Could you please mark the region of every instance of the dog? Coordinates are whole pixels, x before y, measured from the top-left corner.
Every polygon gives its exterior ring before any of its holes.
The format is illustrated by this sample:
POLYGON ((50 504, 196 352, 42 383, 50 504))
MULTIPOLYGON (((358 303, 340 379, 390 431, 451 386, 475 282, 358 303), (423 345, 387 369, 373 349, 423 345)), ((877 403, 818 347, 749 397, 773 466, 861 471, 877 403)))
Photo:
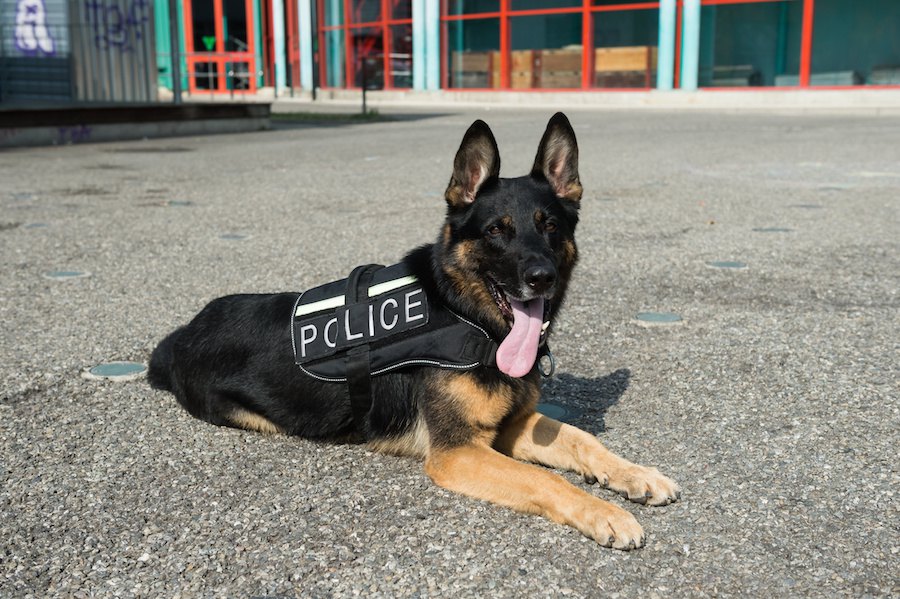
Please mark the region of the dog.
MULTIPOLYGON (((168 335, 151 354, 148 377, 151 386, 172 392, 190 414, 213 424, 322 440, 361 440, 374 450, 424 459, 424 471, 439 487, 569 525, 602 545, 624 550, 643 547, 646 534, 632 514, 579 488, 540 465, 573 471, 640 504, 665 505, 680 498, 680 486, 654 469, 634 464, 608 451, 595 436, 537 413, 543 355, 579 255, 574 238, 582 195, 575 133, 565 115, 557 112, 548 122, 529 175, 501 179, 499 149, 489 126, 479 119, 468 129, 455 156, 452 175, 445 193, 447 216, 436 241, 411 251, 399 266, 414 285, 375 302, 363 294, 351 308, 326 309, 315 321, 296 322, 297 314, 326 304, 300 302, 308 293, 233 295, 211 301, 191 322, 168 335), (426 317, 425 305, 451 316, 452 328, 438 330, 437 338, 451 344, 449 331, 463 327, 465 335, 487 341, 487 356, 470 364, 442 367, 437 359, 407 359, 377 375, 364 370, 344 379, 316 374, 314 362, 302 360, 335 350, 339 341, 365 336, 370 342, 400 321, 411 330, 426 317)), ((341 356, 319 358, 341 370, 370 365, 368 344, 341 356)), ((339 302, 352 303, 353 288, 374 289, 373 269, 357 273, 339 302)))

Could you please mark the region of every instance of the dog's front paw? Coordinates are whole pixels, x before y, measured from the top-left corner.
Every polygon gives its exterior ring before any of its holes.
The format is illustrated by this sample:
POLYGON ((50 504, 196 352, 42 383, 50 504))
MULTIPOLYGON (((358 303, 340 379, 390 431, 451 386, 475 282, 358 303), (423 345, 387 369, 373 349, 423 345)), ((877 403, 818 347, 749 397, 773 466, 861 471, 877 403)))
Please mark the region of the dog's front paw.
POLYGON ((661 474, 656 468, 637 465, 630 465, 606 477, 607 487, 619 493, 633 502, 655 506, 665 505, 676 501, 680 498, 681 492, 679 485, 669 478, 661 474))
POLYGON ((604 546, 622 550, 629 550, 643 547, 645 540, 645 534, 641 526, 632 514, 614 505, 598 499, 598 505, 586 515, 584 526, 578 526, 585 534, 604 546))

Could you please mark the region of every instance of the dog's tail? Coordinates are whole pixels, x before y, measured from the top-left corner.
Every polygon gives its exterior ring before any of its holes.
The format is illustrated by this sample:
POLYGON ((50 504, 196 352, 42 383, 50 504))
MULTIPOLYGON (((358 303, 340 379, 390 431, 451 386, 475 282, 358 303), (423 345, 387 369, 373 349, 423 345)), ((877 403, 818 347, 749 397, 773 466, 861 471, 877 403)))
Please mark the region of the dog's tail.
POLYGON ((175 330, 161 341, 151 354, 147 376, 149 384, 154 388, 170 392, 174 392, 174 382, 172 378, 174 361, 174 354, 173 347, 176 340, 182 331, 183 327, 175 330))

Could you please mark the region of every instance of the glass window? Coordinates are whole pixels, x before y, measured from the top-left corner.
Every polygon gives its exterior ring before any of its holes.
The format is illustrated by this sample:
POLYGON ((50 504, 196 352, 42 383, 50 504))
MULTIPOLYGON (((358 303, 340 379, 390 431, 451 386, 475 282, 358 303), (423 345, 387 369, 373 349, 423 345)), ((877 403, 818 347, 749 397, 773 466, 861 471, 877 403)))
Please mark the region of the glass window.
MULTIPOLYGON (((596 6, 620 5, 631 4, 648 4, 647 0, 593 0, 593 5, 596 6)), ((657 6, 658 8, 658 3, 654 2, 657 6)))
POLYGON ((453 15, 472 14, 488 12, 499 12, 500 8, 500 0, 448 0, 447 5, 447 15, 453 15))
POLYGON ((510 86, 516 89, 539 88, 551 89, 580 88, 582 84, 582 17, 580 13, 515 17, 510 19, 511 40, 510 75, 510 86))
POLYGON ((362 88, 364 82, 368 89, 376 89, 384 87, 384 60, 383 41, 380 28, 365 28, 348 29, 351 41, 353 78, 354 86, 362 88))
POLYGON ((582 0, 510 0, 509 8, 511 11, 522 10, 545 9, 563 8, 574 7, 579 7, 583 5, 582 0))
POLYGON ((857 0, 816 0, 813 24, 813 36, 810 85, 900 85, 900 7, 900 3, 895 0, 867 0, 864 10, 857 0))
POLYGON ((793 0, 745 4, 702 6, 701 11, 700 48, 698 83, 702 87, 784 86, 797 85, 799 81, 799 61, 802 24, 802 2, 793 0))
POLYGON ((654 86, 656 77, 659 12, 655 9, 643 10, 606 11, 594 13, 594 86, 602 88, 648 88, 654 86))
POLYGON ((382 13, 383 0, 351 0, 345 2, 350 11, 349 19, 343 12, 345 0, 319 0, 323 14, 323 25, 320 29, 321 48, 320 52, 322 85, 328 87, 360 87, 364 84, 369 88, 407 88, 412 86, 412 23, 403 23, 411 14, 412 0, 390 0, 384 3, 386 10, 382 13))
POLYGON ((448 86, 452 88, 496 88, 500 87, 499 18, 448 21, 446 25, 447 36, 448 86))
POLYGON ((223 26, 223 31, 226 52, 245 52, 249 50, 248 46, 246 5, 244 0, 222 0, 223 26))
POLYGON ((324 75, 322 84, 327 87, 344 87, 346 83, 345 74, 345 54, 344 31, 342 28, 337 30, 329 30, 324 32, 324 48, 326 59, 324 62, 324 75))
POLYGON ((193 0, 191 7, 192 14, 191 19, 193 26, 193 52, 216 52, 216 47, 217 39, 215 27, 214 4, 213 0, 193 0))
POLYGON ((397 20, 408 19, 412 18, 412 0, 391 0, 391 19, 397 20))
POLYGON ((351 9, 350 22, 355 23, 369 23, 381 20, 381 0, 351 0, 351 9))
POLYGON ((323 0, 324 24, 326 26, 339 26, 344 25, 344 18, 343 9, 344 5, 343 0, 323 0))
POLYGON ((390 44, 390 65, 393 88, 412 88, 412 24, 390 26, 391 39, 390 44))

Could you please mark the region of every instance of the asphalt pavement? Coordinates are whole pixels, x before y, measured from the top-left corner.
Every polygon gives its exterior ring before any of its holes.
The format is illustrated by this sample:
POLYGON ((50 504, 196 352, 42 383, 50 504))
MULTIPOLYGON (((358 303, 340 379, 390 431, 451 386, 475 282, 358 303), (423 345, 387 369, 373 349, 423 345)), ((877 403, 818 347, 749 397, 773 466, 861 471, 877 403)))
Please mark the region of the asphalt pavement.
POLYGON ((570 528, 451 494, 431 484, 416 460, 375 454, 360 446, 331 445, 220 428, 193 419, 166 393, 151 390, 143 379, 122 382, 85 379, 83 370, 114 359, 146 362, 155 343, 214 297, 231 293, 298 290, 345 276, 357 263, 397 261, 409 248, 435 240, 444 212, 443 192, 460 138, 475 117, 487 120, 498 139, 506 177, 527 173, 551 110, 453 109, 392 110, 393 120, 352 123, 279 123, 269 132, 14 150, 0 153, 0 579, 2 597, 433 597, 898 596, 900 564, 897 451, 900 439, 900 116, 864 114, 568 111, 580 143, 585 194, 577 238, 582 256, 553 343, 559 374, 545 384, 544 402, 630 460, 657 467, 682 485, 682 501, 659 509, 636 505, 567 474, 572 482, 631 511, 650 534, 645 549, 626 553, 603 548, 570 528), (676 323, 643 325, 635 316, 647 312, 677 314, 676 323), (51 279, 52 272, 81 272, 87 276, 51 279))

